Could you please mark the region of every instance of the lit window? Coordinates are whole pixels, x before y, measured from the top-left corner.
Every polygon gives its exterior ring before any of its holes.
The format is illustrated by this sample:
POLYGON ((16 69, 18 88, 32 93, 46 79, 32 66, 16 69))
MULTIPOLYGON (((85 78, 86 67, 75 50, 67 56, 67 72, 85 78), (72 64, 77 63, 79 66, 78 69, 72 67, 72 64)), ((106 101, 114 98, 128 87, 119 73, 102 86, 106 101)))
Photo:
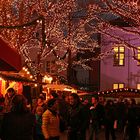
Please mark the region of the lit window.
POLYGON ((115 51, 114 58, 114 66, 124 66, 125 54, 124 55, 125 51, 124 46, 123 46, 118 45, 114 47, 114 53, 115 51))
POLYGON ((118 89, 118 84, 113 84, 113 89, 118 89))
POLYGON ((117 89, 124 88, 124 84, 122 83, 116 83, 114 84, 113 85, 113 89, 117 89))
POLYGON ((137 85, 137 89, 140 89, 140 83, 138 84, 137 85))
POLYGON ((119 46, 120 52, 124 52, 124 47, 120 47, 119 46))
POLYGON ((138 65, 140 66, 140 47, 138 47, 137 56, 138 61, 137 64, 138 65))
POLYGON ((119 84, 119 88, 124 88, 124 84, 119 84))

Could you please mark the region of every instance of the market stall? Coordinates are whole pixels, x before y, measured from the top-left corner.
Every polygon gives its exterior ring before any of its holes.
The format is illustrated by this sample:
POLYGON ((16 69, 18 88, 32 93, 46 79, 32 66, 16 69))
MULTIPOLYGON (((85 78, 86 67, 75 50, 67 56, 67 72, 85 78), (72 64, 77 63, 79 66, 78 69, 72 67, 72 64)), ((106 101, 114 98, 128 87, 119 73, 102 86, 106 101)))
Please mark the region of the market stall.
POLYGON ((77 93, 77 90, 74 88, 68 85, 62 84, 45 84, 47 85, 43 85, 43 90, 46 94, 46 99, 49 98, 50 98, 50 94, 53 90, 54 91, 60 95, 61 96, 63 94, 77 93))
POLYGON ((9 88, 14 88, 17 92, 17 93, 21 94, 23 90, 23 85, 28 84, 36 84, 37 82, 33 80, 26 77, 23 77, 20 73, 4 72, 0 72, 0 93, 4 95, 6 94, 6 90, 9 88))
POLYGON ((22 66, 21 61, 21 57, 17 51, 9 46, 10 45, 1 38, 0 39, 0 71, 17 71, 21 70, 22 66))

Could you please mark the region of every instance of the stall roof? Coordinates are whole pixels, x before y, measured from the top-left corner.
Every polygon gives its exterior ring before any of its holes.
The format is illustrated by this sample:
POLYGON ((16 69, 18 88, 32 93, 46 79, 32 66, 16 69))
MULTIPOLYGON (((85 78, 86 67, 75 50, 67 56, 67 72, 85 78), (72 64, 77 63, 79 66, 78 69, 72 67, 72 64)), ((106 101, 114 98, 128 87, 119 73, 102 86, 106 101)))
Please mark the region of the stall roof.
POLYGON ((121 96, 124 97, 131 97, 140 98, 140 89, 128 88, 123 88, 119 89, 115 89, 103 91, 96 92, 98 91, 94 92, 92 92, 88 93, 90 92, 86 93, 78 93, 79 96, 92 96, 97 95, 106 97, 110 97, 117 98, 121 96))
POLYGON ((22 67, 21 60, 21 56, 19 55, 17 51, 10 47, 8 43, 6 42, 0 37, 0 71, 19 71, 22 67))
POLYGON ((33 83, 37 83, 37 81, 34 81, 28 78, 24 77, 18 73, 4 72, 0 72, 0 77, 4 79, 5 80, 7 80, 19 82, 33 83))
POLYGON ((44 85, 44 88, 48 88, 57 90, 66 91, 71 91, 73 88, 74 90, 74 88, 68 85, 60 84, 48 84, 44 85))

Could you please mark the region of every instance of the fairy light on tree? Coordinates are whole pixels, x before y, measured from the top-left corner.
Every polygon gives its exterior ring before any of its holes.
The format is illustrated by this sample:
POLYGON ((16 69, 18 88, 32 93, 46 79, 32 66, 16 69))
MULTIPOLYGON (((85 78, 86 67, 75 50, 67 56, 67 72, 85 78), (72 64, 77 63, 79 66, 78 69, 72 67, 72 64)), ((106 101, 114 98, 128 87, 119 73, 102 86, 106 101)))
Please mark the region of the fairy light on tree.
MULTIPOLYGON (((0 35, 3 39, 7 41, 20 52, 23 56, 26 62, 34 74, 40 73, 40 70, 42 61, 46 60, 48 56, 53 55, 55 58, 56 63, 54 64, 61 66, 61 69, 58 69, 58 72, 67 69, 68 65, 67 61, 69 52, 74 56, 79 52, 85 54, 86 52, 95 53, 95 49, 103 46, 98 45, 98 41, 91 36, 98 33, 104 34, 113 38, 119 42, 125 44, 128 48, 132 48, 137 49, 137 48, 116 35, 112 35, 108 33, 108 28, 115 29, 119 29, 124 32, 140 35, 140 32, 136 29, 140 25, 139 14, 139 0, 126 1, 120 0, 121 1, 113 0, 99 0, 95 2, 90 0, 83 3, 79 3, 75 0, 25 0, 6 0, 8 1, 0 0, 0 35), (132 27, 134 22, 136 26, 130 30, 123 27, 114 26, 109 22, 110 18, 114 19, 120 17, 132 27), (31 53, 35 48, 38 52, 34 55, 35 60, 31 57, 31 53), (33 62, 37 59, 37 63, 33 62)), ((91 61, 95 61, 102 60, 113 52, 112 47, 109 51, 102 53, 97 56, 92 55, 87 58, 82 59, 78 60, 71 60, 72 66, 81 65, 85 69, 91 69, 85 62, 91 61)))

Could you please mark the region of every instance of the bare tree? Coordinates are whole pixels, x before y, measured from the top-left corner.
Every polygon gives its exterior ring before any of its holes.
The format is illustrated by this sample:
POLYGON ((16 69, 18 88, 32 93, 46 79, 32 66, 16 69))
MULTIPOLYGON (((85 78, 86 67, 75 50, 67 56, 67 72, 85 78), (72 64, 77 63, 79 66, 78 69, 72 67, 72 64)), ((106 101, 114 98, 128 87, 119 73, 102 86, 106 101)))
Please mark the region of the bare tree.
POLYGON ((116 35, 108 33, 108 29, 119 29, 123 31, 128 33, 140 35, 140 33, 138 29, 140 24, 139 15, 139 1, 137 0, 130 1, 120 0, 95 0, 97 1, 89 0, 25 0, 27 1, 21 0, 18 1, 14 0, 0 0, 0 35, 3 39, 7 41, 21 53, 29 67, 37 73, 40 69, 42 61, 46 60, 48 56, 54 56, 55 66, 61 66, 57 72, 67 69, 67 67, 72 67, 76 65, 79 65, 86 69, 90 68, 87 64, 87 62, 100 60, 102 59, 111 53, 113 53, 113 49, 103 53, 99 53, 95 55, 96 49, 103 47, 99 44, 99 40, 96 38, 97 34, 104 34, 113 38, 119 42, 125 44, 127 47, 132 49, 134 55, 137 48, 122 38, 116 35), (121 19, 130 26, 134 28, 126 28, 115 25, 113 25, 111 21, 118 18, 121 19), (33 59, 30 54, 32 49, 37 49, 36 55, 33 59), (80 59, 74 59, 77 53, 81 53, 87 57, 80 57, 80 59), (66 57, 71 53, 71 57, 66 57), (90 54, 92 55, 86 55, 86 53, 90 54), (34 63, 35 60, 38 63, 34 63))

